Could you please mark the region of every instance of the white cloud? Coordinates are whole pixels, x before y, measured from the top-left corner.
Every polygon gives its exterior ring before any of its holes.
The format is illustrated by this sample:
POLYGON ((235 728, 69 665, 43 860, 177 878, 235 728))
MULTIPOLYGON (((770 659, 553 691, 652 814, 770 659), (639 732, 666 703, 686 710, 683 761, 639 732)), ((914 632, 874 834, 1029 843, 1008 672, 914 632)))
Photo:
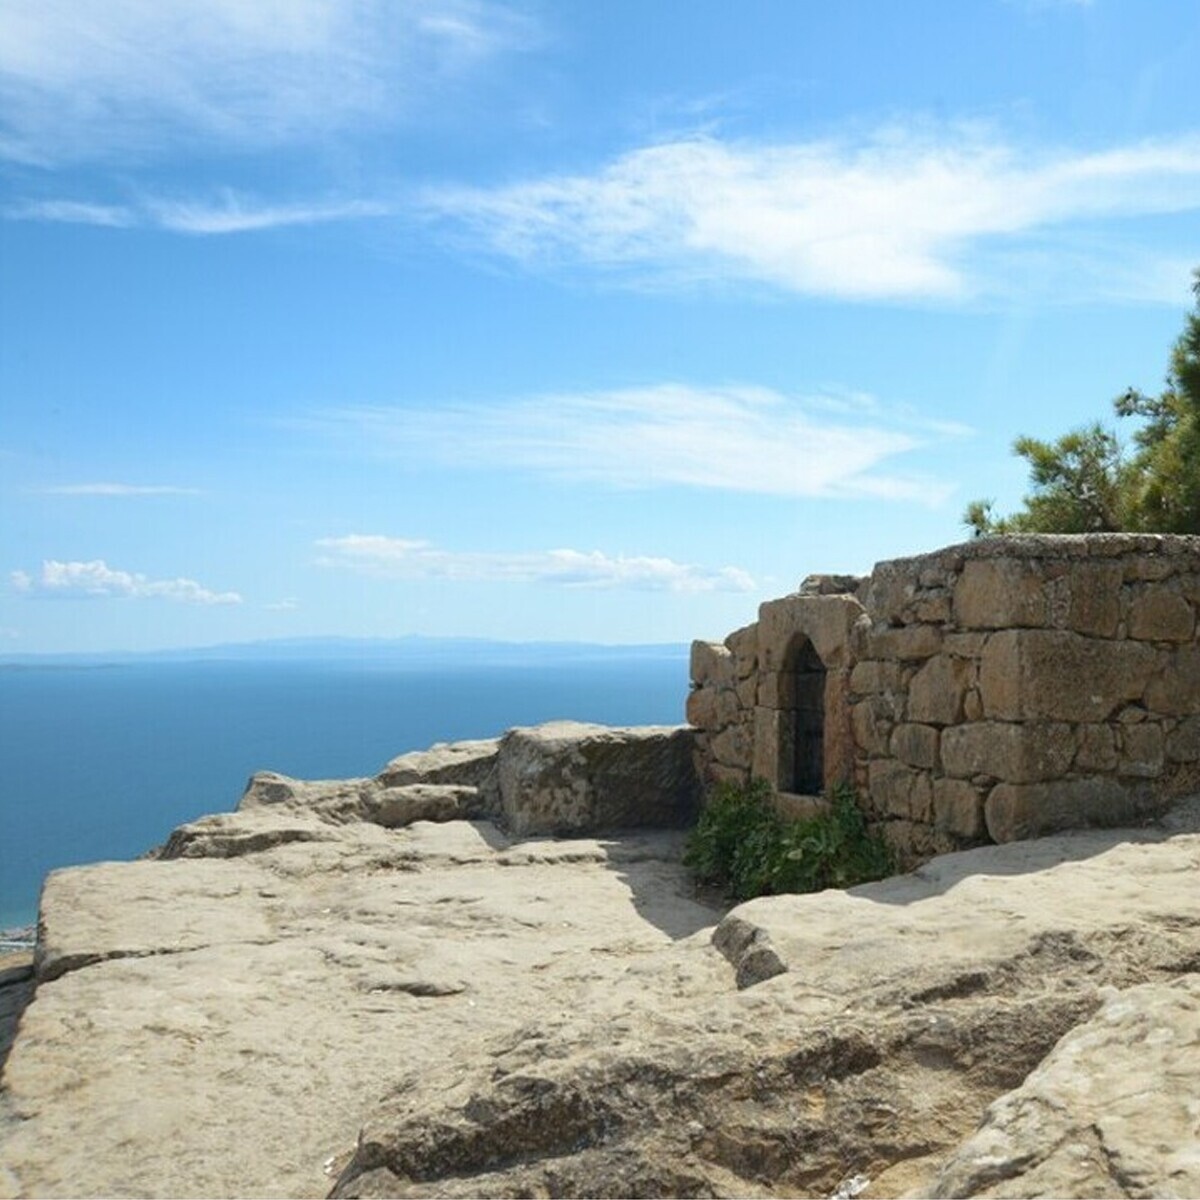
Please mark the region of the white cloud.
POLYGON ((81 4, 74 0, 4 0, 0 18, 0 156, 36 163, 153 153, 184 139, 234 147, 258 147, 291 143, 392 120, 410 110, 444 80, 501 51, 528 43, 535 33, 527 19, 490 0, 251 0, 110 0, 81 4))
POLYGON ((199 495, 200 489, 167 485, 136 485, 113 482, 96 482, 79 484, 52 486, 38 489, 39 493, 49 495, 134 497, 165 495, 199 495))
MULTIPOLYGON (((556 176, 494 188, 441 188, 425 192, 424 206, 452 235, 526 265, 554 268, 585 266, 639 282, 750 281, 796 292, 848 298, 960 298, 998 285, 975 256, 995 245, 1005 248, 1096 218, 1129 218, 1200 211, 1200 133, 1094 151, 1035 152, 1016 148, 980 129, 907 131, 893 126, 867 138, 767 144, 731 143, 708 137, 680 140, 632 150, 591 174, 556 176)), ((1121 245, 1114 241, 1091 254, 1098 262, 1121 245)))
POLYGON ((60 597, 161 598, 179 602, 206 605, 240 604, 243 598, 236 592, 215 592, 190 579, 151 580, 144 575, 111 568, 102 560, 64 562, 56 560, 45 560, 37 577, 19 569, 9 575, 15 590, 32 595, 60 597))
POLYGON ((669 383, 638 388, 540 396, 499 405, 450 405, 426 409, 356 408, 323 413, 305 424, 326 436, 352 436, 379 452, 436 461, 450 466, 496 469, 527 469, 560 477, 631 489, 671 485, 796 497, 877 497, 939 504, 952 490, 942 482, 879 470, 884 461, 927 444, 964 434, 964 428, 886 412, 873 398, 849 392, 801 398, 754 386, 701 387, 669 383))
POLYGON ((298 599, 288 597, 273 603, 269 603, 262 606, 269 611, 292 611, 296 610, 300 607, 298 599))
POLYGON ((123 206, 99 205, 64 200, 25 202, 8 207, 3 214, 10 219, 70 223, 116 228, 144 227, 191 235, 216 235, 257 231, 281 227, 364 219, 386 215, 394 211, 388 204, 363 200, 276 204, 249 199, 224 189, 216 199, 168 200, 149 197, 123 206))
POLYGON ((462 582, 546 583, 568 587, 682 592, 753 591, 756 584, 746 572, 736 567, 706 568, 678 563, 668 558, 641 556, 611 556, 598 551, 583 552, 571 549, 508 553, 447 551, 420 540, 374 535, 353 534, 317 540, 319 566, 350 569, 379 577, 407 579, 432 579, 462 582))

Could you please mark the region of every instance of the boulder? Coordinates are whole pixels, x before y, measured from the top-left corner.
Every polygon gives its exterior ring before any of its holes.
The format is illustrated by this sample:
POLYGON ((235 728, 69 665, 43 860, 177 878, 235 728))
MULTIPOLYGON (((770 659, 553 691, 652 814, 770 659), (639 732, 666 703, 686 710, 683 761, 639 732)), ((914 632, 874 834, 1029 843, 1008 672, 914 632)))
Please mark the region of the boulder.
POLYGON ((500 742, 498 774, 501 818, 512 832, 523 837, 533 833, 563 833, 639 827, 678 827, 693 819, 699 797, 699 784, 694 765, 694 732, 686 726, 617 728, 571 722, 555 722, 540 726, 510 730, 500 742))

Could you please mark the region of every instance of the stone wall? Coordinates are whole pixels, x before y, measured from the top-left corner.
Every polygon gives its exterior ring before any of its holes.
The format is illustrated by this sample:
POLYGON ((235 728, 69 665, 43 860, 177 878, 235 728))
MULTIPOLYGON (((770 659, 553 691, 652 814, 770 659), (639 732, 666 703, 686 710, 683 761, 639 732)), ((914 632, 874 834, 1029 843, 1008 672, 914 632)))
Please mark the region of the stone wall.
POLYGON ((687 719, 697 727, 698 769, 707 783, 767 778, 785 811, 810 812, 814 801, 796 796, 813 719, 796 700, 797 684, 807 686, 801 666, 814 651, 825 672, 819 736, 823 783, 853 782, 869 815, 909 862, 966 845, 1030 837, 1057 829, 1130 822, 1164 809, 1174 797, 1200 791, 1200 537, 1129 535, 987 538, 919 557, 878 564, 869 578, 810 577, 797 594, 761 605, 758 621, 716 644, 694 643, 687 719))

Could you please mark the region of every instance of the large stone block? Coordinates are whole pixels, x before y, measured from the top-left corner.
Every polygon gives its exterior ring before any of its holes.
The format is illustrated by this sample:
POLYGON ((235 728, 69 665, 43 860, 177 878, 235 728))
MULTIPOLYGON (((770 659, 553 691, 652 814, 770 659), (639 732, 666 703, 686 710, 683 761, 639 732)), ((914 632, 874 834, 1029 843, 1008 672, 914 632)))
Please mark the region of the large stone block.
POLYGON ((694 817, 700 791, 693 764, 694 733, 685 727, 650 727, 618 728, 569 722, 555 722, 543 726, 510 730, 501 740, 499 755, 500 810, 508 827, 517 835, 574 833, 641 826, 670 827, 684 825, 694 817))
POLYGON ((1145 702, 1150 709, 1161 714, 1184 716, 1200 712, 1200 644, 1177 647, 1169 653, 1164 666, 1145 690, 1145 702))
POLYGON ((1164 738, 1162 729, 1156 722, 1147 722, 1125 726, 1121 732, 1121 752, 1119 766, 1120 774, 1153 779, 1161 774, 1164 766, 1164 738))
POLYGON ((759 609, 758 632, 759 670, 780 671, 789 668, 787 657, 797 637, 807 637, 825 668, 849 666, 851 631, 855 622, 864 612, 862 605, 853 597, 842 595, 824 595, 812 596, 794 595, 763 603, 759 609))
POLYGON ((717 701, 718 691, 710 686, 703 686, 693 690, 688 694, 685 706, 685 716, 688 724, 708 732, 716 732, 720 727, 717 701))
POLYGON ((1200 761, 1200 714, 1183 720, 1167 737, 1165 747, 1167 758, 1174 762, 1193 762, 1200 761))
POLYGON ((867 637, 867 648, 871 658, 915 662, 930 658, 941 649, 943 635, 941 629, 935 626, 922 624, 895 628, 885 627, 873 627, 867 637))
POLYGON ((1058 628, 1071 630, 1088 636, 1113 637, 1117 632, 1121 611, 1121 589, 1124 569, 1119 561, 1075 562, 1057 568, 1060 572, 1046 586, 1049 610, 1049 623, 1058 628))
POLYGON ((758 628, 756 623, 737 629, 725 638, 725 644, 732 656, 734 672, 737 680, 744 680, 750 677, 758 667, 758 628))
MULTIPOLYGON (((1105 720, 1126 701, 1140 699, 1158 659, 1155 650, 1142 642, 1090 639, 1068 631, 1023 629, 999 631, 989 639, 981 657, 980 684, 985 716, 1004 720, 1045 719, 1092 723, 1105 720)), ((1200 708, 1200 688, 1197 684, 1197 704, 1200 708)))
POLYGON ((982 837, 985 831, 984 810, 984 798, 974 786, 963 780, 940 778, 933 781, 934 828, 962 839, 972 840, 982 837))
POLYGON ((1131 604, 1128 619, 1129 636, 1140 640, 1186 642, 1190 641, 1194 635, 1196 627, 1195 616, 1191 606, 1183 596, 1164 587, 1148 587, 1135 597, 1131 604))
POLYGON ((727 647, 718 643, 697 640, 692 642, 690 656, 690 679, 695 686, 729 687, 735 684, 733 656, 727 647))
POLYGON ((877 760, 868 765, 868 786, 872 803, 876 810, 894 817, 925 823, 931 823, 933 808, 931 777, 927 772, 911 768, 894 760, 877 760))
POLYGON ((879 697, 873 696, 856 704, 851 711, 851 720, 854 739, 859 748, 866 753, 875 756, 883 756, 889 753, 889 742, 893 723, 879 697))
POLYGON ((795 718, 792 714, 762 707, 754 709, 753 738, 751 769, 753 777, 767 780, 773 788, 780 790, 791 790, 791 767, 794 757, 795 718))
POLYGON ((1025 839, 1063 830, 1100 826, 1111 827, 1135 822, 1165 807, 1165 802, 1156 798, 1152 790, 1145 784, 1127 784, 1109 776, 1044 783, 999 783, 990 791, 985 806, 987 829, 994 842, 1007 842, 1025 839))
POLYGON ((891 736, 890 747, 892 756, 911 766, 928 769, 936 768, 938 763, 939 731, 930 725, 905 723, 896 727, 891 736))
POLYGON ((973 665, 967 660, 940 654, 928 660, 917 672, 909 684, 907 714, 909 720, 936 725, 951 725, 962 720, 964 699, 974 673, 973 665))
POLYGON ((1077 751, 1074 765, 1077 771, 1087 773, 1106 772, 1114 770, 1118 762, 1113 728, 1105 724, 1083 724, 1077 729, 1077 751))
POLYGON ((713 758, 724 765, 746 770, 750 769, 753 755, 753 735, 747 722, 741 721, 723 729, 710 740, 710 750, 713 758))
POLYGON ((954 590, 954 613, 956 624, 962 629, 997 629, 1027 626, 1037 627, 1047 624, 1048 607, 1040 565, 1036 562, 1012 558, 968 560, 965 564, 954 590))
POLYGON ((1068 770, 1075 756, 1075 742, 1070 726, 1058 723, 1017 724, 997 722, 981 722, 945 729, 941 738, 941 761, 944 772, 951 777, 969 779, 981 775, 1016 783, 1031 782, 1059 778, 1068 770))
POLYGON ((851 690, 859 695, 871 693, 895 691, 902 687, 903 677, 903 669, 898 662, 887 661, 868 660, 856 663, 852 670, 850 677, 851 690))

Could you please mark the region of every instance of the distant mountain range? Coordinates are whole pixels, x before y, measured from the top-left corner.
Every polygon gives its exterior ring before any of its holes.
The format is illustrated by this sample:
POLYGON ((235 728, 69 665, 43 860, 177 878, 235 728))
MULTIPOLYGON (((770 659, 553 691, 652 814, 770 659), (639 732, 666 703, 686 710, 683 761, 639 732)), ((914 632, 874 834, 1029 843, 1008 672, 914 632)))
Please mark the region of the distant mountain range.
POLYGON ((37 654, 6 654, 0 657, 0 669, 191 661, 272 662, 335 661, 424 666, 463 664, 516 665, 555 664, 578 661, 619 661, 653 659, 686 659, 690 647, 683 643, 615 645, 580 642, 509 642, 470 638, 445 638, 412 635, 396 638, 300 637, 148 651, 115 651, 37 654))

